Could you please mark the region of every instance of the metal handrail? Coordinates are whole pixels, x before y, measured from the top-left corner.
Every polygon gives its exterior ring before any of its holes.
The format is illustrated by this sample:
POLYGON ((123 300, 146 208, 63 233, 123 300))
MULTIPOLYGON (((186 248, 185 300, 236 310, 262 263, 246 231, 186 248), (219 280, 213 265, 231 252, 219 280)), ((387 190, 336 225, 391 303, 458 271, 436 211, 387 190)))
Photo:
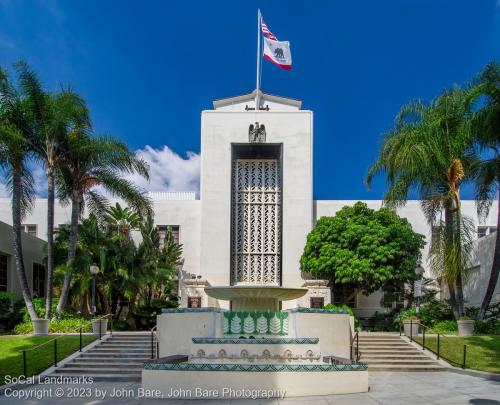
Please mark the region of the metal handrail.
POLYGON ((351 361, 356 363, 360 360, 361 354, 359 350, 359 331, 356 331, 355 335, 352 338, 350 344, 350 349, 351 361), (356 346, 353 345, 354 341, 356 341, 356 346))
POLYGON ((444 334, 440 333, 437 333, 437 351, 432 350, 430 347, 426 347, 425 343, 426 335, 426 330, 432 328, 423 324, 418 320, 416 321, 410 320, 410 341, 412 342, 414 341, 413 336, 413 324, 416 324, 422 327, 422 342, 419 344, 422 346, 422 350, 427 350, 435 354, 438 360, 442 358, 448 362, 456 365, 464 369, 466 368, 466 359, 467 345, 463 345, 463 359, 462 363, 460 363, 442 356, 440 350, 440 342, 441 336, 455 338, 454 336, 444 334))
MULTIPOLYGON (((23 375, 27 377, 27 352, 32 351, 49 344, 49 343, 54 342, 54 366, 57 366, 58 362, 57 349, 57 340, 67 337, 69 333, 77 333, 77 330, 72 332, 68 332, 49 340, 34 347, 27 349, 19 350, 23 355, 23 375)), ((78 332, 79 334, 79 350, 81 353, 83 345, 82 332, 82 327, 80 327, 78 332)))
POLYGON ((151 359, 155 359, 155 353, 156 351, 156 358, 159 358, 159 342, 160 340, 158 336, 157 329, 157 325, 154 326, 154 327, 150 329, 151 335, 151 359), (155 344, 155 337, 156 339, 156 345, 155 344), (156 349, 155 351, 155 345, 156 349))

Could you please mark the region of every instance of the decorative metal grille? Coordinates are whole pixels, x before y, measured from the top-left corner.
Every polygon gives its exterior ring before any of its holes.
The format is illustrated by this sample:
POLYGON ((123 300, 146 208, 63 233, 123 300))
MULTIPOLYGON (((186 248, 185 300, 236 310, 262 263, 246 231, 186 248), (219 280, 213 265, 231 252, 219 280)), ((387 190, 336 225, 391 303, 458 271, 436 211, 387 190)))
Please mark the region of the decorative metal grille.
POLYGON ((280 162, 274 159, 258 160, 236 159, 233 164, 232 174, 233 178, 232 203, 233 214, 232 229, 232 239, 233 248, 231 284, 243 283, 280 285, 280 221, 281 197, 280 162))

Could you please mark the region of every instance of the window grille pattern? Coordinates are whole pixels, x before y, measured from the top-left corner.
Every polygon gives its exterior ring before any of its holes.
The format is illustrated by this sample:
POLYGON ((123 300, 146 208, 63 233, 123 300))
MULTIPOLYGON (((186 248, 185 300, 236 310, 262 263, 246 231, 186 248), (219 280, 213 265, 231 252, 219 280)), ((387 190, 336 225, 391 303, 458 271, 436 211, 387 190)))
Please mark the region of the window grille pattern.
POLYGON ((280 165, 278 160, 272 159, 257 160, 251 159, 236 159, 233 164, 232 177, 232 207, 233 211, 232 228, 232 269, 231 280, 232 284, 242 283, 280 285, 280 250, 281 214, 280 165))

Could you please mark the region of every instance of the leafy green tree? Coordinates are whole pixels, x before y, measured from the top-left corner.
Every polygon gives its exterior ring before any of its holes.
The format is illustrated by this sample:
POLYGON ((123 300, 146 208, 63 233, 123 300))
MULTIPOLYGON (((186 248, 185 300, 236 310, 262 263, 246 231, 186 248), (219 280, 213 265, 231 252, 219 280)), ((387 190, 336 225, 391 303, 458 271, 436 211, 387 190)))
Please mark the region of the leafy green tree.
POLYGON ((365 203, 357 202, 353 207, 345 206, 332 217, 321 217, 307 238, 307 242, 300 262, 302 271, 318 277, 326 277, 336 284, 351 284, 368 294, 380 289, 388 289, 394 291, 403 291, 405 283, 411 283, 415 277, 414 269, 421 256, 420 252, 424 245, 424 236, 414 232, 407 220, 399 217, 393 210, 384 207, 379 210, 369 209, 365 203))
POLYGON ((429 225, 436 226, 439 231, 436 238, 431 241, 430 254, 430 261, 433 271, 447 283, 451 301, 456 317, 463 316, 465 312, 463 295, 462 278, 464 270, 468 267, 472 247, 473 223, 461 214, 460 189, 463 183, 472 178, 477 160, 473 147, 472 126, 473 103, 477 94, 473 89, 461 89, 455 86, 450 90, 445 91, 430 103, 425 103, 419 100, 413 101, 402 107, 397 117, 394 128, 388 132, 383 143, 379 156, 368 172, 367 181, 368 186, 376 174, 384 173, 389 187, 384 198, 389 206, 396 207, 404 205, 410 192, 416 193, 422 201, 422 209, 429 225), (444 212, 444 221, 440 218, 444 212))
POLYGON ((477 168, 477 175, 475 179, 476 189, 476 199, 478 203, 478 215, 487 215, 492 203, 496 199, 498 204, 497 227, 493 262, 487 287, 477 318, 483 319, 492 299, 500 274, 500 64, 496 62, 489 63, 482 73, 477 87, 480 94, 486 98, 486 103, 474 116, 474 127, 477 142, 483 157, 477 168))

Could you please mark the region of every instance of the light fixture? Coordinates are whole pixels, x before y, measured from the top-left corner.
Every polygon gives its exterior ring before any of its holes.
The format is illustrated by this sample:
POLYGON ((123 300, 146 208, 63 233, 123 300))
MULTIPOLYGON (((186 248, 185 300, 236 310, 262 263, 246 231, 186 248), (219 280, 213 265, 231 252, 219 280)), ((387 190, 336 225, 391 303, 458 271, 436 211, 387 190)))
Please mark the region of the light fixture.
POLYGON ((91 274, 95 276, 96 275, 97 275, 99 271, 99 268, 94 262, 90 267, 89 269, 91 274))
POLYGON ((418 276, 422 276, 425 272, 425 270, 422 265, 420 261, 416 263, 418 264, 417 265, 415 269, 415 274, 418 276))

